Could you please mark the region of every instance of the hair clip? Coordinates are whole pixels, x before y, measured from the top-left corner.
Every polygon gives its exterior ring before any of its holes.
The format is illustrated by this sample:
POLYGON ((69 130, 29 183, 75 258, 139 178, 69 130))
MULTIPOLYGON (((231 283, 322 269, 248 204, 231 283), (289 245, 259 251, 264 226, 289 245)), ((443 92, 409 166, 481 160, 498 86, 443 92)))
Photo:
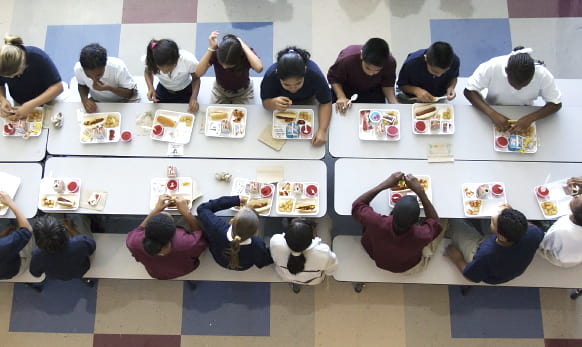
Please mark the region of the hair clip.
POLYGON ((154 49, 158 43, 156 41, 152 41, 150 45, 151 49, 154 49))
POLYGON ((510 55, 511 56, 518 54, 527 53, 532 53, 533 51, 533 49, 531 48, 524 48, 514 51, 511 52, 510 55))
POLYGON ((291 255, 296 257, 301 256, 302 252, 299 252, 291 251, 291 255))

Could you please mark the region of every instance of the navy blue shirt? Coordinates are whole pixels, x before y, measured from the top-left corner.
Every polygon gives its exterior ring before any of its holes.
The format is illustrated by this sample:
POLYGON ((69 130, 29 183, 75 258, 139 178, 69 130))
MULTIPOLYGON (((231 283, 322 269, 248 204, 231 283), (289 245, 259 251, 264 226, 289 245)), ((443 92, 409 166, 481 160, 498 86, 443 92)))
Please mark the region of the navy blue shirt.
POLYGON ((16 101, 21 104, 37 97, 47 90, 48 88, 61 80, 58 70, 48 55, 42 50, 33 46, 24 46, 26 53, 26 68, 22 75, 11 78, 4 77, 0 77, 0 86, 7 85, 11 96, 16 101))
MULTIPOLYGON (((226 221, 215 215, 215 212, 240 205, 240 201, 238 196, 225 196, 220 198, 211 200, 200 205, 197 209, 198 220, 202 223, 202 230, 208 241, 210 246, 209 248, 216 262, 223 267, 228 268, 230 257, 224 252, 230 249, 230 242, 226 236, 230 226, 226 221)), ((239 268, 236 270, 245 270, 255 265, 260 268, 273 263, 272 257, 263 240, 255 236, 251 236, 251 245, 241 245, 239 253, 239 268)))
POLYGON ((496 236, 492 236, 482 241, 473 259, 465 268, 463 272, 465 277, 474 282, 478 282, 482 281, 489 284, 498 284, 507 282, 517 277, 523 273, 532 261, 538 247, 544 237, 543 231, 536 226, 530 225, 522 238, 516 243, 508 247, 500 245, 496 243, 496 236))
POLYGON ((7 236, 0 239, 0 279, 9 279, 18 274, 21 264, 21 260, 19 253, 26 245, 29 241, 31 237, 31 231, 26 228, 20 228, 7 236))
POLYGON ((408 55, 399 73, 397 84, 399 87, 407 85, 423 88, 432 95, 438 97, 446 95, 446 91, 452 80, 458 77, 459 73, 460 60, 455 54, 453 57, 453 61, 450 68, 443 75, 436 77, 430 74, 427 68, 424 56, 426 49, 421 49, 408 55))
POLYGON ((82 278, 90 267, 90 261, 89 256, 95 251, 96 245, 95 240, 83 235, 76 235, 68 240, 68 244, 61 252, 55 253, 46 252, 36 247, 32 253, 32 257, 30 267, 30 271, 33 276, 38 277, 45 273, 47 278, 63 280, 68 280, 76 278, 82 278))
POLYGON ((291 99, 294 104, 305 101, 315 96, 316 100, 321 104, 325 104, 331 102, 332 98, 330 89, 326 79, 316 63, 310 60, 306 64, 307 69, 304 78, 304 85, 295 93, 291 93, 283 88, 279 78, 276 73, 277 63, 275 63, 269 67, 264 76, 261 83, 261 99, 264 100, 283 96, 291 99))

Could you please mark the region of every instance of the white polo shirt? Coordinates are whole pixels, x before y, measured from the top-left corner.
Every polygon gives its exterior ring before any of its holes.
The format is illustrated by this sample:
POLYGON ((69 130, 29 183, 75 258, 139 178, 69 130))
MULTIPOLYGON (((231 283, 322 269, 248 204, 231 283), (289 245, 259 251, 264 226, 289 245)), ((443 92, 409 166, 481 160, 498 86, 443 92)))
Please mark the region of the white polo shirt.
POLYGON ((280 277, 287 281, 300 284, 313 285, 319 284, 324 280, 325 276, 333 274, 337 269, 338 263, 336 255, 331 250, 328 245, 322 243, 321 239, 317 237, 313 239, 311 244, 303 253, 306 259, 304 271, 294 275, 287 270, 287 263, 291 250, 288 246, 285 239, 284 234, 275 234, 270 241, 270 251, 275 264, 275 268, 280 277))
POLYGON ((573 223, 570 219, 570 215, 566 215, 558 219, 550 228, 546 233, 544 238, 539 247, 540 254, 554 265, 562 267, 572 267, 582 263, 582 227, 573 223))
MULTIPOLYGON (((116 87, 131 89, 135 89, 136 91, 134 96, 137 96, 137 85, 124 63, 121 59, 113 57, 108 57, 107 60, 104 74, 101 80, 104 84, 110 85, 116 87)), ((127 100, 122 97, 110 91, 100 91, 93 89, 93 80, 86 75, 79 61, 74 65, 74 73, 79 85, 87 86, 90 90, 91 97, 97 101, 102 102, 117 102, 127 100)))
MULTIPOLYGON (((192 83, 192 78, 191 74, 194 73, 198 64, 198 61, 193 54, 185 50, 179 49, 179 58, 176 67, 168 74, 162 73, 161 71, 156 75, 163 86, 167 89, 173 91, 180 91, 186 88, 190 84, 192 83)), ((145 54, 142 58, 142 63, 145 63, 145 54)))
POLYGON ((488 88, 486 100, 490 105, 532 105, 535 99, 540 95, 544 101, 557 104, 561 103, 561 93, 555 83, 553 75, 544 66, 536 64, 533 79, 528 85, 519 90, 514 89, 509 83, 505 69, 510 55, 506 55, 493 58, 481 64, 467 80, 466 89, 479 92, 488 88))

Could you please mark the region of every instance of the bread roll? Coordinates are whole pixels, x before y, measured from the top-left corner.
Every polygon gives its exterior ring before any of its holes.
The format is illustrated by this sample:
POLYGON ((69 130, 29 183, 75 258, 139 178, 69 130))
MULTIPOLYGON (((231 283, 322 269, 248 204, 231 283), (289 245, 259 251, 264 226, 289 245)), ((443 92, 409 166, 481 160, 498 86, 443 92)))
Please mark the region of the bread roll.
POLYGON ((228 117, 228 113, 223 111, 211 111, 209 115, 211 119, 216 121, 219 120, 227 119, 228 117))
POLYGON ((165 127, 169 127, 173 128, 177 125, 176 121, 169 117, 161 115, 159 115, 156 119, 157 122, 165 127))

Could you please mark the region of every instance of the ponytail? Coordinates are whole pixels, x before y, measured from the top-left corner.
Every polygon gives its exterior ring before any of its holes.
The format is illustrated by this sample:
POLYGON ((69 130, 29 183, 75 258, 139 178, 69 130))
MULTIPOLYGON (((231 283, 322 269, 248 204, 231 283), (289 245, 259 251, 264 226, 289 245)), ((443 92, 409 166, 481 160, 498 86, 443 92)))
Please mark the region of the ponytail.
POLYGON ((303 271, 304 269, 306 259, 302 252, 291 252, 288 258, 287 267, 288 271, 292 274, 294 275, 303 271))
POLYGON ((23 46, 23 41, 21 37, 13 35, 6 35, 4 39, 5 44, 10 45, 19 46, 23 46))
POLYGON ((284 80, 288 78, 295 77, 301 78, 305 76, 306 70, 306 65, 310 58, 310 54, 308 51, 292 46, 279 51, 277 55, 277 75, 279 79, 284 80))
POLYGON ((7 35, 4 39, 5 45, 0 50, 0 76, 5 77, 13 76, 24 69, 26 62, 26 52, 23 45, 23 41, 20 37, 7 35))
POLYGON ((290 273, 294 275, 303 271, 305 266, 306 259, 303 253, 311 244, 313 239, 313 233, 315 225, 312 221, 304 218, 294 218, 289 225, 287 232, 284 235, 286 242, 291 251, 291 252, 288 258, 287 269, 290 273))
POLYGON ((225 250, 225 254, 230 257, 228 268, 236 270, 240 267, 239 256, 241 242, 245 241, 257 233, 259 226, 259 221, 258 214, 252 209, 244 205, 238 212, 233 219, 232 226, 232 235, 233 239, 230 243, 230 249, 225 250))
POLYGON ((153 39, 149 41, 146 50, 146 66, 149 71, 154 74, 160 74, 159 66, 173 65, 177 63, 179 58, 179 50, 177 44, 172 40, 166 39, 157 40, 153 39))
POLYGON ((236 235, 230 243, 230 249, 228 253, 229 253, 230 257, 228 267, 230 269, 236 270, 240 267, 239 260, 240 244, 241 240, 240 236, 236 235))

